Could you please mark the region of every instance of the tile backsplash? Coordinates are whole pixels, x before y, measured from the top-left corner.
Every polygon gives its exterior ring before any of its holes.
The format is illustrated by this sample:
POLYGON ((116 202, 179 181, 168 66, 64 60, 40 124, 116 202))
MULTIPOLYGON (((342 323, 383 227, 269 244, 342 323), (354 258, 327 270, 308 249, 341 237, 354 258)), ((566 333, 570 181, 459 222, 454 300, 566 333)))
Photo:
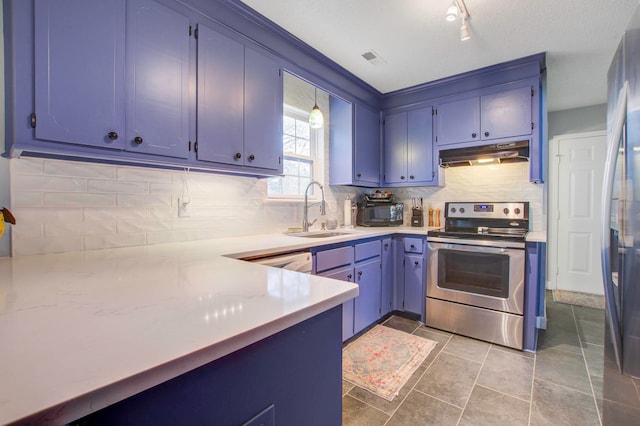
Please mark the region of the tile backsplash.
MULTIPOLYGON (((301 226, 303 204, 299 201, 267 201, 267 180, 263 179, 196 172, 173 171, 138 167, 87 163, 24 157, 10 160, 11 208, 18 220, 18 225, 12 228, 12 255, 22 255, 119 247, 284 231, 289 227, 301 226), (188 176, 189 218, 178 218, 178 200, 187 196, 184 176, 188 176)), ((528 182, 528 163, 505 165, 452 168, 445 171, 446 188, 396 188, 392 191, 407 205, 405 223, 409 223, 411 197, 424 197, 425 207, 444 208, 444 201, 480 201, 495 200, 530 201, 530 229, 537 231, 546 230, 546 209, 543 203, 543 186, 528 182)), ((349 187, 331 187, 325 185, 328 215, 343 223, 341 207, 345 194, 355 197, 366 190, 349 187)), ((310 209, 311 219, 318 216, 316 205, 310 209)))
MULTIPOLYGON (((529 201, 529 219, 531 231, 546 231, 546 207, 544 199, 545 185, 529 183, 529 166, 527 162, 509 164, 473 166, 449 168, 444 170, 446 186, 437 188, 419 187, 393 189, 394 193, 405 203, 405 223, 408 223, 411 213, 411 197, 423 197, 425 213, 430 207, 442 209, 441 219, 444 219, 444 204, 448 201, 476 201, 480 202, 501 201, 529 201)), ((425 214, 425 226, 427 223, 425 214)))
MULTIPOLYGON (((267 180, 255 178, 196 172, 173 171, 138 167, 109 165, 23 157, 10 160, 11 194, 11 207, 19 222, 12 230, 12 255, 23 255, 129 246, 285 231, 289 227, 300 226, 302 219, 302 203, 298 201, 267 201, 267 180), (178 200, 188 196, 183 180, 188 176, 189 217, 178 218, 178 200)), ((355 195, 357 189, 345 187, 325 187, 328 214, 342 222, 336 199, 343 199, 346 194, 355 195)), ((318 206, 310 208, 310 218, 318 217, 318 206)))

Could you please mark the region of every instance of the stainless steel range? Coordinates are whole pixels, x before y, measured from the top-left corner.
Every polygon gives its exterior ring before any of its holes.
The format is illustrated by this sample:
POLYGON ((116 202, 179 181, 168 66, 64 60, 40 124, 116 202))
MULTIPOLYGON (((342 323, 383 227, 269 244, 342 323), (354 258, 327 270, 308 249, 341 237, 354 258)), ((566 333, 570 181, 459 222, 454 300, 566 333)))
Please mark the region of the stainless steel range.
POLYGON ((494 343, 519 349, 523 349, 523 329, 525 262, 525 239, 529 224, 528 220, 529 206, 527 202, 496 202, 492 203, 450 202, 445 205, 445 230, 428 232, 428 258, 426 314, 426 325, 494 343))

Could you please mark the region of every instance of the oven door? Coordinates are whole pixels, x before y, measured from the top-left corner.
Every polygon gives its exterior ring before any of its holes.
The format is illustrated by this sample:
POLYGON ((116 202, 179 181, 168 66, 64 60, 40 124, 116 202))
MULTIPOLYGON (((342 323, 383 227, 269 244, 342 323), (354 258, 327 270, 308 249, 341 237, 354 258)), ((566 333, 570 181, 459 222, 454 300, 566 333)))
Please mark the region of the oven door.
POLYGON ((428 242, 428 253, 427 297, 499 311, 522 315, 524 306, 525 249, 521 248, 507 248, 451 243, 428 242))

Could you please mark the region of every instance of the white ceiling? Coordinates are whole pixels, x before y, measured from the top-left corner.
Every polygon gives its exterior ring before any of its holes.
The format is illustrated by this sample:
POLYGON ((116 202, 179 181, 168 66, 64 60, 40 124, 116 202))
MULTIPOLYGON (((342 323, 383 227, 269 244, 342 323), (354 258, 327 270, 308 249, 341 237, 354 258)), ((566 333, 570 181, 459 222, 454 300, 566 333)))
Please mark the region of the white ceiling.
POLYGON ((629 19, 639 0, 465 0, 470 14, 471 40, 460 42, 460 19, 448 23, 444 16, 450 0, 243 0, 246 4, 302 40, 381 92, 385 93, 541 52, 546 52, 549 111, 554 111, 606 103, 606 75, 611 59, 629 19), (360 55, 372 49, 386 61, 379 65, 371 65, 360 55))

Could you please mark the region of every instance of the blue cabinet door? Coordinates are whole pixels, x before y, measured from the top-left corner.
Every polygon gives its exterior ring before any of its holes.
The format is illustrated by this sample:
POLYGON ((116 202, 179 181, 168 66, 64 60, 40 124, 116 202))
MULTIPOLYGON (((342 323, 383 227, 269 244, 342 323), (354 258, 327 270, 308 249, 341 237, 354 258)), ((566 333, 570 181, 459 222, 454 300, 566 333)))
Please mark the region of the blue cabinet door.
POLYGON ((181 158, 187 158, 189 151, 189 67, 190 19, 183 13, 173 8, 178 3, 171 3, 158 0, 128 0, 127 6, 126 77, 126 95, 127 101, 125 150, 135 152, 181 158))
POLYGON ((381 316, 384 316, 393 310, 392 302, 393 304, 394 279, 394 272, 393 268, 394 262, 394 253, 393 249, 392 238, 386 238, 382 240, 381 267, 382 272, 381 299, 381 316))
POLYGON ((34 135, 39 139, 108 148, 122 149, 125 140, 124 103, 125 31, 125 16, 126 6, 124 0, 105 1, 101 0, 34 0, 35 52, 35 113, 38 120, 34 135))
POLYGON ((478 96, 464 99, 441 104, 437 105, 436 120, 436 126, 437 132, 436 145, 446 145, 473 141, 481 139, 480 130, 480 99, 478 96))
POLYGON ((282 172, 283 138, 282 128, 283 122, 283 82, 279 64, 266 55, 246 46, 245 51, 244 116, 244 153, 245 165, 255 168, 267 169, 282 172))
POLYGON ((380 126, 379 113, 361 104, 355 104, 355 132, 354 151, 353 179, 355 184, 372 185, 377 186, 380 181, 380 126))
POLYGON ((388 184, 397 183, 407 183, 407 139, 408 135, 407 120, 407 112, 401 112, 387 115, 384 121, 384 182, 388 184))
MULTIPOLYGON (((345 341, 354 335, 354 299, 353 299, 343 303, 342 337, 342 340, 345 341)), ((342 268, 318 273, 318 275, 343 281, 354 282, 354 270, 352 266, 342 268)), ((362 294, 362 290, 361 289, 359 298, 362 294)))
POLYGON ((198 160, 227 164, 244 165, 243 139, 244 135, 244 45, 200 24, 198 28, 197 51, 197 139, 198 143, 197 154, 198 160))
POLYGON ((405 254, 404 259, 404 311, 419 314, 424 319, 423 305, 426 303, 424 290, 425 286, 425 280, 424 259, 422 254, 405 254))
POLYGON ((532 88, 528 86, 488 95, 481 96, 481 137, 486 140, 525 135, 530 135, 532 132, 532 88))
POLYGON ((359 286, 359 296, 355 299, 354 314, 354 333, 357 333, 378 320, 381 315, 381 262, 380 257, 372 260, 356 264, 355 269, 355 278, 356 282, 359 286))
POLYGON ((427 107, 414 110, 408 112, 408 183, 416 183, 431 182, 435 176, 434 169, 433 146, 433 107, 427 107))

